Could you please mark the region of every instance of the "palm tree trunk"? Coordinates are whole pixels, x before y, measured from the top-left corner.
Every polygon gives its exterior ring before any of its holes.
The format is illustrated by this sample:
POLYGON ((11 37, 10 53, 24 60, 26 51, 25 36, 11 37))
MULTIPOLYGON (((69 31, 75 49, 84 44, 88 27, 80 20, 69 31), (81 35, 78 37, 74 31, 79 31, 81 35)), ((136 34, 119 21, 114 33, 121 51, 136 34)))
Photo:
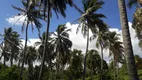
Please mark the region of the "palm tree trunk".
POLYGON ((103 80, 103 47, 100 42, 101 52, 101 59, 102 57, 101 62, 101 80, 103 80))
POLYGON ((50 60, 49 63, 49 79, 47 80, 52 80, 52 65, 51 67, 52 61, 50 57, 51 57, 50 55, 49 60, 50 60))
POLYGON ((12 68, 13 63, 13 59, 11 59, 10 61, 10 65, 12 68))
POLYGON ((22 77, 24 64, 25 59, 24 61, 25 57, 25 54, 27 49, 27 45, 28 35, 28 28, 29 22, 27 20, 26 30, 25 43, 23 54, 22 65, 20 71, 19 79, 17 80, 22 80, 22 77))
POLYGON ((127 66, 129 77, 130 79, 128 80, 139 80, 138 77, 138 76, 135 63, 133 51, 131 41, 129 29, 128 25, 127 12, 126 11, 125 0, 118 0, 119 10, 120 14, 120 18, 122 30, 123 39, 124 47, 124 51, 126 55, 126 60, 127 66))
POLYGON ((116 72, 117 76, 116 80, 119 80, 119 63, 117 63, 117 71, 116 72))
POLYGON ((44 70, 43 71, 44 66, 43 68, 45 60, 45 56, 47 48, 48 36, 50 24, 50 2, 48 0, 48 17, 47 15, 48 18, 47 25, 45 38, 45 42, 43 54, 43 58, 42 59, 40 71, 38 80, 42 80, 41 77, 42 74, 44 70))
MULTIPOLYGON (((115 63, 115 58, 113 58, 114 63, 113 61, 114 74, 114 80, 116 80, 116 71, 115 67, 116 61, 115 63)), ((114 57, 114 56, 113 55, 113 57, 114 57)))
POLYGON ((33 80, 33 63, 32 65, 29 61, 28 63, 28 80, 33 80))
POLYGON ((91 66, 91 80, 93 80, 93 68, 91 66))
POLYGON ((20 62, 21 60, 19 58, 18 65, 18 69, 20 66, 20 62))
POLYGON ((63 66, 62 64, 61 68, 60 72, 61 70, 60 76, 61 76, 60 80, 63 80, 64 78, 63 74, 64 76, 64 64, 63 66))
POLYGON ((3 58, 4 58, 3 63, 3 64, 5 68, 5 64, 6 60, 5 58, 6 56, 5 49, 6 47, 4 43, 3 55, 4 55, 3 58))
POLYGON ((6 62, 6 58, 5 60, 6 55, 4 51, 4 60, 3 63, 5 68, 6 62))
POLYGON ((86 58, 87 56, 86 55, 88 51, 89 43, 89 29, 88 27, 87 34, 87 39, 86 50, 84 60, 84 65, 83 76, 83 80, 85 80, 86 76, 86 58))
POLYGON ((10 60, 10 64, 12 68, 13 62, 13 49, 11 55, 10 60))
POLYGON ((57 65, 56 70, 57 68, 56 73, 56 80, 58 80, 59 74, 59 70, 60 66, 59 68, 60 63, 59 65, 60 61, 60 53, 58 51, 57 56, 57 64, 56 62, 57 65))

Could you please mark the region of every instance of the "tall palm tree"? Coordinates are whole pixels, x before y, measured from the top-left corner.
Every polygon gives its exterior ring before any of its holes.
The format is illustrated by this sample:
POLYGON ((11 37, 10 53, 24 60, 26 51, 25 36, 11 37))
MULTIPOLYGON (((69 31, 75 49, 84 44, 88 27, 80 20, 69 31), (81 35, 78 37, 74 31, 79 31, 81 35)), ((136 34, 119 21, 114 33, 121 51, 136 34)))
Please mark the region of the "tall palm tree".
POLYGON ((104 55, 103 57, 104 53, 104 49, 107 49, 108 47, 108 37, 107 39, 108 35, 107 36, 108 32, 108 27, 107 26, 103 29, 98 29, 100 30, 96 32, 98 33, 94 34, 93 35, 90 39, 91 41, 95 39, 96 38, 97 38, 96 43, 96 47, 100 49, 101 57, 101 80, 103 77, 103 73, 104 71, 103 70, 104 66, 103 68, 104 59, 104 55))
POLYGON ((142 30, 141 26, 142 24, 141 20, 142 22, 141 18, 142 20, 141 12, 142 14, 142 9, 141 8, 137 8, 134 14, 134 17, 132 27, 135 29, 136 35, 140 41, 142 39, 142 35, 141 34, 142 30))
POLYGON ((105 18, 106 17, 102 14, 94 13, 97 12, 101 7, 102 9, 102 5, 105 3, 103 1, 95 0, 84 0, 82 1, 83 7, 83 11, 74 4, 74 7, 78 10, 81 15, 81 17, 77 20, 79 21, 79 25, 77 29, 78 32, 79 28, 82 28, 81 31, 84 37, 88 36, 87 37, 86 52, 85 51, 84 65, 83 80, 85 80, 86 70, 86 55, 88 51, 89 41, 89 30, 95 34, 98 29, 102 29, 106 26, 104 22, 101 20, 101 18, 105 18))
POLYGON ((114 73, 114 80, 118 80, 118 73, 117 75, 116 73, 115 67, 117 67, 117 70, 119 68, 118 64, 121 63, 125 62, 124 61, 124 53, 123 55, 124 51, 123 44, 120 40, 120 35, 115 32, 108 32, 109 48, 109 56, 111 57, 112 55, 113 59, 114 73), (116 74, 117 76, 117 77, 116 79, 116 74))
POLYGON ((28 76, 28 80, 33 80, 33 64, 37 58, 37 55, 35 47, 29 46, 27 46, 26 54, 25 55, 25 60, 24 58, 25 62, 24 60, 25 64, 28 64, 28 73, 29 71, 28 76))
POLYGON ((16 32, 14 31, 12 34, 10 41, 9 39, 10 45, 11 49, 10 47, 11 52, 10 55, 10 59, 11 67, 13 64, 13 60, 17 61, 18 60, 18 56, 20 52, 21 48, 21 41, 19 37, 21 36, 16 32))
POLYGON ((77 79, 78 79, 82 76, 83 68, 82 64, 83 64, 84 55, 83 55, 81 50, 73 49, 72 53, 71 51, 70 63, 68 68, 70 73, 69 72, 70 76, 69 74, 70 80, 74 79, 72 80, 77 79))
POLYGON ((141 28, 142 24, 142 19, 141 21, 142 17, 141 15, 142 11, 142 8, 137 8, 134 14, 133 23, 132 21, 132 26, 134 29, 136 33, 136 37, 139 39, 139 43, 138 44, 141 49, 142 47, 142 36, 141 31, 142 33, 142 26, 141 28))
POLYGON ((4 30, 4 34, 0 34, 1 39, 3 40, 1 45, 3 53, 2 51, 2 53, 1 58, 3 55, 4 59, 4 66, 5 64, 5 60, 9 60, 7 59, 10 58, 11 65, 12 67, 13 61, 13 57, 16 61, 16 59, 18 56, 17 57, 20 47, 20 41, 19 36, 20 36, 16 31, 12 31, 14 30, 10 27, 9 28, 5 28, 4 30))
MULTIPOLYGON (((38 49, 38 55, 40 62, 43 57, 42 53, 43 53, 45 41, 45 37, 46 33, 44 32, 43 32, 41 38, 40 36, 40 41, 36 42, 35 41, 35 46, 39 46, 38 49)), ((45 55, 46 57, 45 56, 45 60, 48 64, 49 59, 49 55, 53 55, 52 52, 53 54, 53 50, 50 48, 53 48, 49 41, 51 41, 52 38, 50 37, 51 35, 51 33, 49 33, 49 39, 47 43, 48 43, 47 49, 48 49, 46 53, 50 53, 45 55)))
POLYGON ((93 80, 93 73, 96 72, 97 72, 97 71, 100 67, 100 62, 101 58, 100 55, 99 55, 97 50, 89 50, 87 54, 87 61, 86 59, 87 63, 87 66, 90 70, 91 71, 91 75, 89 76, 91 76, 91 80, 93 80))
POLYGON ((127 15, 125 3, 125 0, 118 0, 119 10, 120 14, 120 18, 122 30, 123 41, 124 45, 124 52, 126 56, 126 60, 128 72, 130 80, 138 80, 138 74, 136 68, 134 57, 133 52, 131 41, 129 29, 127 15))
POLYGON ((1 50, 2 50, 0 58, 1 60, 3 56, 3 64, 5 68, 6 62, 7 61, 8 61, 10 57, 9 50, 8 48, 10 47, 8 43, 7 45, 7 41, 6 43, 5 41, 1 43, 1 50))
MULTIPOLYGON (((48 65, 49 70, 50 68, 49 73, 49 78, 52 79, 52 75, 51 77, 52 73, 51 72, 53 71, 51 71, 54 66, 53 63, 54 65, 53 61, 55 58, 56 53, 55 55, 53 44, 52 46, 50 42, 51 40, 51 36, 50 38, 51 34, 50 32, 48 36, 49 36, 48 42, 46 43, 48 43, 47 48, 46 54, 45 57, 45 61, 48 65)), ((41 36, 40 41, 36 42, 35 45, 35 46, 39 46, 38 51, 38 60, 40 60, 41 61, 43 57, 43 53, 45 41, 45 37, 46 33, 44 32, 43 31, 42 38, 41 36)))
POLYGON ((1 59, 3 56, 3 63, 5 67, 5 62, 9 60, 9 56, 10 56, 8 47, 9 49, 10 45, 7 40, 9 39, 9 36, 11 36, 12 30, 11 26, 10 28, 5 28, 4 30, 4 34, 0 34, 1 40, 2 40, 1 45, 2 52, 1 55, 1 59))
POLYGON ((23 71, 24 63, 25 54, 27 46, 28 34, 28 28, 30 23, 32 27, 33 30, 34 26, 34 24, 40 33, 40 29, 42 26, 39 19, 42 19, 42 15, 43 16, 39 10, 37 8, 37 2, 35 1, 36 2, 31 2, 30 6, 28 3, 28 1, 29 0, 25 1, 22 0, 22 5, 23 3, 24 8, 20 8, 15 6, 12 6, 13 8, 21 12, 21 13, 17 15, 21 15, 25 17, 22 27, 22 32, 24 29, 24 27, 26 27, 26 31, 24 32, 26 32, 25 39, 25 43, 23 53, 22 64, 20 72, 19 80, 22 80, 22 75, 23 71))
MULTIPOLYGON (((69 58, 68 56, 70 55, 70 51, 72 50, 70 50, 72 46, 72 42, 69 40, 69 36, 68 32, 71 30, 66 28, 68 27, 65 27, 65 25, 59 25, 57 28, 55 33, 53 33, 53 37, 54 36, 51 41, 51 45, 54 45, 54 50, 57 55, 56 56, 56 62, 57 68, 56 66, 57 72, 57 77, 59 74, 59 70, 61 70, 61 72, 62 72, 69 58)), ((62 73, 61 74, 62 76, 62 73)))
MULTIPOLYGON (((57 19, 58 17, 58 12, 60 14, 64 17, 66 17, 65 11, 66 9, 66 4, 70 4, 68 5, 72 6, 72 0, 59 0, 61 1, 57 0, 52 1, 54 0, 40 0, 40 4, 42 7, 40 8, 43 8, 45 18, 47 18, 47 22, 46 33, 47 36, 48 34, 49 32, 50 22, 50 18, 52 14, 51 15, 52 10, 56 13, 57 19)), ((39 80, 41 80, 41 76, 43 71, 43 69, 45 58, 46 50, 47 46, 48 36, 47 37, 46 35, 45 39, 45 43, 44 47, 43 56, 42 60, 41 65, 39 76, 39 80)))

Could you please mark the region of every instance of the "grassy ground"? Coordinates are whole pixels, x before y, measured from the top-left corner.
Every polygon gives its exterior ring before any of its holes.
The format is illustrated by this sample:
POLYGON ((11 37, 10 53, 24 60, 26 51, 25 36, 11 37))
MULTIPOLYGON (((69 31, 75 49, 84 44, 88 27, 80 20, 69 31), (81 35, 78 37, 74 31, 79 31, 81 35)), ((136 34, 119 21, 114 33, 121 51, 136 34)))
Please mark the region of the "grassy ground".
MULTIPOLYGON (((127 72, 121 71, 119 73, 119 79, 117 80, 129 80, 129 78, 127 72)), ((138 70, 138 72, 139 80, 142 80, 142 70, 138 70)), ((110 75, 106 80, 114 80, 113 77, 114 77, 112 72, 110 75)), ((95 75, 93 76, 93 80, 99 80, 99 77, 95 75)), ((85 79, 87 80, 91 80, 91 78, 89 77, 87 78, 85 79)), ((81 80, 83 79, 78 79, 81 80)))

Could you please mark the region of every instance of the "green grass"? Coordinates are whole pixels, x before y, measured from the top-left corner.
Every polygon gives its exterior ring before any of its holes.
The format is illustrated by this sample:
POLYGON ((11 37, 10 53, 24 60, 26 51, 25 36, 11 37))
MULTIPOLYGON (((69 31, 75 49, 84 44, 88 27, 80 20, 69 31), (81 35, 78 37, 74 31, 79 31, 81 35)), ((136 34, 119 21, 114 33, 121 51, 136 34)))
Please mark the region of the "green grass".
MULTIPOLYGON (((117 80, 129 80, 129 76, 128 76, 127 72, 123 71, 120 71, 119 74, 119 79, 117 80)), ((138 72, 139 80, 142 80, 142 70, 138 70, 138 72)), ((99 77, 95 75, 93 75, 93 80, 99 80, 99 77)), ((112 78, 110 79, 111 78, 105 80, 115 80, 113 78, 113 74, 112 72, 109 76, 112 78)), ((86 80, 91 80, 91 78, 89 77, 87 77, 86 80)), ((81 80, 83 79, 78 79, 81 80)))

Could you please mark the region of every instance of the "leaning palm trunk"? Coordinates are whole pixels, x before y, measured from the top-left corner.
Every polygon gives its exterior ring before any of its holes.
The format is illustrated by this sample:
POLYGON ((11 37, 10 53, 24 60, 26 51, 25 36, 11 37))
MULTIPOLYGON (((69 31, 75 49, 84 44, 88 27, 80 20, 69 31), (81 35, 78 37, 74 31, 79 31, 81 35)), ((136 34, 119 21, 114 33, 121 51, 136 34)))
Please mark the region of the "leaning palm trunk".
POLYGON ((50 2, 48 0, 48 17, 47 15, 48 18, 47 25, 45 38, 45 42, 43 54, 41 65, 39 76, 38 80, 42 80, 41 77, 42 74, 44 70, 43 71, 44 66, 43 68, 45 60, 45 55, 47 51, 46 52, 47 48, 48 36, 50 24, 50 2))
POLYGON ((125 0, 118 0, 119 9, 120 15, 121 24, 122 30, 123 39, 124 47, 124 51, 126 55, 126 60, 127 66, 129 77, 130 79, 128 80, 139 80, 138 77, 137 70, 136 69, 134 57, 132 47, 130 35, 128 24, 127 13, 126 11, 125 0))
POLYGON ((84 60, 84 65, 83 76, 83 80, 85 80, 86 76, 86 58, 87 56, 86 55, 88 51, 89 43, 89 27, 87 30, 87 39, 86 50, 84 60))
POLYGON ((24 48, 22 61, 22 65, 20 71, 19 79, 17 80, 22 80, 23 68, 24 67, 25 55, 27 49, 27 45, 28 35, 28 28, 29 22, 27 21, 26 29, 26 33, 25 42, 24 48))

